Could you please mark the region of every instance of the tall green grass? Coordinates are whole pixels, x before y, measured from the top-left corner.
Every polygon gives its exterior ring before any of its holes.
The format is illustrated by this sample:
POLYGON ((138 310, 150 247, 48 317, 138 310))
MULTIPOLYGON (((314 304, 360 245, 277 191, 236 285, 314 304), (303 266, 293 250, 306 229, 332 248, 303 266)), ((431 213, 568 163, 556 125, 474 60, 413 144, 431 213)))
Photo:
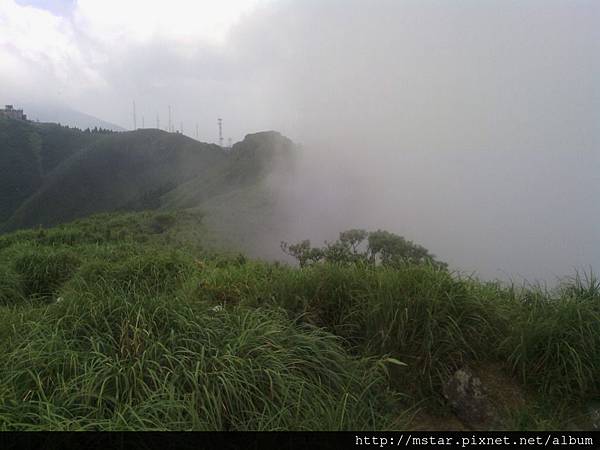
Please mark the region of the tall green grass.
POLYGON ((0 264, 0 306, 8 306, 16 304, 21 304, 24 300, 19 277, 17 273, 11 268, 0 264))
POLYGON ((414 394, 415 398, 433 397, 442 402, 441 386, 459 366, 488 361, 501 361, 528 386, 562 401, 566 398, 573 402, 597 396, 600 377, 600 299, 595 278, 588 282, 578 277, 568 281, 559 292, 552 293, 529 288, 520 289, 458 277, 445 271, 422 265, 391 270, 383 267, 322 265, 301 269, 257 263, 210 268, 203 270, 195 295, 216 304, 242 304, 255 307, 269 305, 285 308, 290 319, 322 327, 344 339, 346 347, 355 353, 373 355, 390 354, 408 365, 394 371, 398 388, 414 394))
POLYGON ((511 329, 501 345, 514 371, 525 383, 533 385, 540 389, 546 394, 556 398, 589 399, 600 397, 600 286, 596 278, 591 274, 585 278, 578 274, 566 282, 557 293, 549 293, 538 289, 526 293, 518 306, 511 315, 511 329))
POLYGON ((513 411, 507 421, 519 427, 542 427, 558 421, 570 407, 600 396, 600 283, 590 274, 576 275, 554 291, 481 282, 427 266, 384 267, 324 264, 300 269, 281 264, 252 261, 238 255, 214 254, 204 244, 185 246, 192 217, 178 214, 168 218, 143 213, 95 217, 53 229, 24 231, 0 237, 0 429, 195 429, 200 430, 353 429, 402 427, 411 405, 443 406, 442 385, 458 367, 501 363, 526 391, 545 400, 529 406, 526 412, 513 411), (555 404, 556 418, 539 415, 555 404))
POLYGON ((273 305, 287 309, 290 318, 324 328, 343 338, 348 348, 355 353, 373 355, 391 354, 406 364, 404 368, 397 370, 398 386, 408 387, 420 397, 427 395, 440 395, 442 385, 452 372, 466 362, 490 356, 490 348, 495 352, 507 328, 507 319, 504 306, 501 302, 490 302, 473 290, 469 281, 458 280, 445 271, 425 266, 411 266, 399 269, 361 265, 352 266, 320 265, 299 269, 260 264, 247 264, 216 270, 205 270, 199 284, 198 295, 219 304, 244 304, 250 306, 273 305))
POLYGON ((139 296, 134 292, 114 287, 111 283, 95 282, 86 295, 66 289, 63 302, 49 306, 40 313, 39 320, 21 323, 19 336, 12 336, 1 353, 0 376, 0 429, 111 430, 121 429, 170 430, 188 429, 201 430, 330 430, 387 428, 394 423, 388 409, 395 396, 388 391, 385 371, 376 360, 349 356, 335 336, 313 327, 295 325, 275 310, 237 308, 215 313, 204 304, 186 302, 176 298, 139 296))
POLYGON ((71 250, 56 249, 41 247, 34 247, 29 249, 24 249, 22 254, 15 259, 13 266, 19 277, 23 294, 27 297, 32 298, 47 298, 53 295, 60 287, 65 282, 74 274, 80 263, 78 255, 71 250))

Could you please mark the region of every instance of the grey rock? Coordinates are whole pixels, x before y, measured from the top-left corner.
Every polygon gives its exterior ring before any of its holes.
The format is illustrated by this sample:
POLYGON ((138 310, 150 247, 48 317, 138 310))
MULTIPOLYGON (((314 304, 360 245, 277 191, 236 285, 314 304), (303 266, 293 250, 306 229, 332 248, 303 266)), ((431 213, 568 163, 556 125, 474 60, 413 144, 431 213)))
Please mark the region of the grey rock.
POLYGON ((455 414, 465 425, 474 428, 488 428, 493 427, 496 420, 496 415, 483 385, 480 379, 473 374, 468 368, 461 368, 455 372, 452 376, 445 384, 443 388, 443 394, 449 403, 455 414))
POLYGON ((600 402, 598 401, 588 403, 588 414, 591 424, 592 428, 595 430, 600 430, 600 402))

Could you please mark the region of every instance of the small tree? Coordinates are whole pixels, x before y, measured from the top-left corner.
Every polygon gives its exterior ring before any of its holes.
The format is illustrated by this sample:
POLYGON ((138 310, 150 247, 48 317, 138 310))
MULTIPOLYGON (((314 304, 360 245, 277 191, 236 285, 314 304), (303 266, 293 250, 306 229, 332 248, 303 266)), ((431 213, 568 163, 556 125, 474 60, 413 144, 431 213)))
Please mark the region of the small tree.
POLYGON ((283 252, 297 259, 301 268, 308 265, 313 264, 323 259, 323 254, 322 249, 312 248, 309 240, 304 240, 299 243, 291 245, 285 242, 281 242, 281 248, 283 252))
POLYGON ((359 229, 352 229, 340 233, 338 240, 332 243, 325 242, 324 248, 312 248, 309 239, 293 245, 282 241, 281 248, 285 253, 297 259, 301 267, 322 262, 345 264, 365 263, 375 265, 382 265, 396 267, 409 264, 430 264, 442 269, 446 268, 447 264, 436 260, 434 255, 430 254, 427 249, 393 233, 382 230, 371 232, 359 229))

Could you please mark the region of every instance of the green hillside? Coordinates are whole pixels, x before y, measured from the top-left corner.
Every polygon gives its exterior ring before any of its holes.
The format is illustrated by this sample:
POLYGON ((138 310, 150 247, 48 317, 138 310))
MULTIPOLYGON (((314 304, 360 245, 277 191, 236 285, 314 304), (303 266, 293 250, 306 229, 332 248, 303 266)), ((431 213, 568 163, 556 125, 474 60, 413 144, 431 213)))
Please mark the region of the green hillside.
POLYGON ((225 163, 206 176, 195 177, 166 194, 162 199, 162 209, 175 210, 185 208, 205 212, 205 222, 212 230, 219 230, 228 247, 235 247, 253 255, 268 256, 280 256, 279 242, 273 235, 281 235, 287 219, 281 216, 276 191, 268 178, 275 174, 283 178, 289 173, 294 162, 297 149, 294 143, 277 132, 263 132, 247 135, 243 141, 234 145, 225 163), (265 243, 265 236, 270 236, 271 240, 265 243))
POLYGON ((54 168, 84 147, 104 137, 101 133, 86 133, 79 130, 60 126, 56 124, 36 123, 12 120, 0 116, 0 224, 9 218, 24 201, 41 187, 48 175, 54 168))
POLYGON ((100 212, 120 210, 136 210, 158 208, 162 195, 188 179, 208 173, 227 157, 219 147, 200 143, 178 134, 171 134, 157 130, 141 130, 135 132, 111 134, 81 150, 62 163, 48 178, 44 185, 21 206, 6 224, 7 229, 23 228, 40 225, 47 226, 100 212))
POLYGON ((274 197, 265 181, 273 171, 285 172, 293 162, 295 144, 275 131, 251 134, 227 151, 215 145, 201 143, 181 135, 151 129, 120 133, 94 134, 57 126, 12 121, 4 126, 7 137, 2 142, 5 165, 14 173, 11 183, 23 185, 19 190, 4 190, 6 207, 0 230, 6 231, 39 226, 49 226, 101 212, 159 209, 171 211, 189 209, 202 213, 213 229, 220 230, 227 245, 251 251, 260 235, 266 235, 275 223, 274 197), (45 142, 39 149, 38 141, 45 142))
MULTIPOLYGON (((300 268, 249 260, 240 255, 216 253, 213 247, 215 238, 200 216, 181 212, 172 214, 143 212, 100 215, 53 228, 21 231, 0 236, 0 430, 244 430, 517 429, 521 430, 590 429, 593 425, 587 404, 600 394, 600 315, 600 286, 594 278, 575 278, 553 293, 535 289, 518 289, 457 277, 442 267, 424 263, 378 264, 337 258, 341 245, 333 243, 327 260, 300 268), (444 385, 457 368, 468 367, 484 381, 494 413, 490 422, 472 423, 455 413, 444 398, 444 385)), ((340 236, 351 239, 355 232, 340 236)))

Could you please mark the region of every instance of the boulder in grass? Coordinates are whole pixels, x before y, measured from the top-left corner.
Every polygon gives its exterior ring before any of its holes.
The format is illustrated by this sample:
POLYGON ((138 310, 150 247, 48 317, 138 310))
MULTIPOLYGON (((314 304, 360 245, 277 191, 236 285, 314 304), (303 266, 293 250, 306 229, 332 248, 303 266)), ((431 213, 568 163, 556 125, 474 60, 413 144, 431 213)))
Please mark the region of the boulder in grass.
POLYGON ((588 414, 590 421, 592 429, 596 430, 600 430, 600 401, 595 401, 588 403, 587 407, 588 411, 588 414))
POLYGON ((487 393, 479 378, 474 375, 468 368, 461 368, 455 372, 452 376, 445 384, 443 390, 443 394, 456 415, 463 423, 469 427, 477 429, 482 428, 489 428, 494 426, 496 415, 489 400, 487 393))

